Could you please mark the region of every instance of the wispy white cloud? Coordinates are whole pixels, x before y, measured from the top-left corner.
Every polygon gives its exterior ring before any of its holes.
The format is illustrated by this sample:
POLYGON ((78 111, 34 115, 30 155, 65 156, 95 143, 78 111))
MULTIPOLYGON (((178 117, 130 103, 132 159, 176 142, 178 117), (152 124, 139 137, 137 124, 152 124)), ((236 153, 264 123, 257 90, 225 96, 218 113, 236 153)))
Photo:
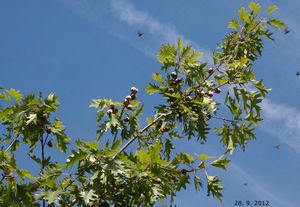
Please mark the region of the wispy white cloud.
POLYGON ((260 129, 277 138, 282 142, 288 145, 297 152, 300 153, 300 113, 297 109, 282 103, 276 103, 272 101, 267 99, 262 103, 263 110, 264 120, 262 125, 260 129))
POLYGON ((193 48, 199 51, 203 51, 206 55, 205 61, 213 61, 207 57, 211 57, 211 51, 207 49, 202 46, 201 47, 195 42, 186 37, 178 32, 175 26, 171 23, 165 23, 160 21, 156 18, 150 15, 146 12, 136 9, 133 4, 125 0, 111 0, 111 7, 117 18, 129 26, 144 29, 148 32, 158 40, 159 44, 166 43, 175 43, 179 37, 186 43, 193 45, 193 48))
POLYGON ((163 23, 161 22, 157 19, 151 16, 145 12, 136 9, 133 4, 123 0, 112 0, 111 3, 112 10, 113 10, 115 14, 120 20, 124 22, 130 26, 136 26, 141 28, 142 29, 146 29, 153 35, 161 37, 163 41, 172 42, 176 42, 176 41, 180 36, 188 42, 192 42, 191 41, 181 35, 172 24, 168 23, 163 23))
POLYGON ((259 198, 270 201, 272 207, 285 207, 287 206, 292 207, 296 207, 296 205, 283 198, 282 198, 279 196, 274 194, 265 187, 263 185, 261 181, 259 181, 255 178, 249 174, 237 165, 233 163, 231 163, 230 168, 231 166, 232 170, 236 172, 238 176, 244 180, 248 180, 246 181, 250 184, 247 186, 250 191, 259 198))
MULTIPOLYGON (((130 2, 126 0, 97 1, 91 0, 56 0, 88 21, 95 26, 104 30, 129 45, 137 49, 142 52, 147 56, 154 57, 154 55, 158 50, 161 44, 168 42, 169 43, 175 43, 179 37, 182 38, 185 43, 192 44, 195 49, 205 52, 207 58, 209 57, 211 52, 208 50, 198 46, 197 44, 181 34, 171 22, 163 22, 144 11, 139 10, 130 2), (144 32, 146 38, 142 38, 142 41, 138 40, 136 33, 139 29, 144 32)), ((209 58, 205 61, 211 61, 209 58)))

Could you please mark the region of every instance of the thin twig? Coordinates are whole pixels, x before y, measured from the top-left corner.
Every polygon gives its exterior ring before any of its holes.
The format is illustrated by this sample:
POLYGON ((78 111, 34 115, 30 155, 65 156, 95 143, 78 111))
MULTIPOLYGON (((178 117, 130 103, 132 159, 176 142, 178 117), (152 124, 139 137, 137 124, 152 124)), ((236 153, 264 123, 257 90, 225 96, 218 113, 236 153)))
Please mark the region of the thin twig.
POLYGON ((3 174, 2 173, 2 177, 0 181, 0 183, 1 185, 4 179, 5 179, 5 175, 3 174))
POLYGON ((9 146, 6 148, 4 152, 6 152, 10 149, 17 139, 18 138, 18 134, 11 142, 9 146))
POLYGON ((223 118, 224 117, 211 116, 211 118, 217 119, 225 121, 232 123, 237 123, 238 121, 239 120, 234 120, 223 118))
POLYGON ((47 142, 47 141, 49 134, 47 133, 46 137, 43 143, 44 146, 47 142))

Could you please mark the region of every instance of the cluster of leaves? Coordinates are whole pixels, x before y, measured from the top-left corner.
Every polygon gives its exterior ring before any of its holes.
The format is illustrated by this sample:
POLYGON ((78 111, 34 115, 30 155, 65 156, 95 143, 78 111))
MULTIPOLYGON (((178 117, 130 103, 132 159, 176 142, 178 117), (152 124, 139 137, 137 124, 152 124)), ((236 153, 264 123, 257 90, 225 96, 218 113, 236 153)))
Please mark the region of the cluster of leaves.
MULTIPOLYGON (((205 182, 207 186, 207 193, 222 201, 222 187, 219 176, 208 175, 208 168, 215 167, 225 170, 230 161, 228 157, 238 145, 243 149, 248 141, 255 138, 253 130, 262 119, 260 104, 268 91, 261 80, 256 80, 253 71, 253 63, 261 54, 263 47, 263 38, 272 39, 272 35, 267 25, 285 29, 286 24, 276 19, 267 19, 258 15, 261 8, 259 4, 251 2, 248 9, 242 7, 238 13, 239 20, 231 20, 228 26, 234 30, 224 38, 223 42, 213 54, 213 63, 209 64, 200 60, 204 53, 193 50, 191 45, 186 45, 179 39, 176 45, 168 44, 163 45, 157 56, 162 72, 153 74, 154 83, 149 83, 146 90, 149 94, 159 93, 166 101, 155 107, 155 114, 153 118, 147 118, 148 124, 142 129, 140 125, 140 117, 144 108, 137 96, 139 90, 133 86, 123 101, 114 101, 107 99, 94 99, 90 106, 97 108, 98 137, 95 141, 87 142, 80 139, 76 140, 76 148, 72 149, 65 163, 57 163, 50 157, 45 156, 47 147, 55 147, 66 153, 69 139, 61 122, 51 117, 52 113, 56 112, 59 104, 56 95, 51 93, 44 100, 41 94, 23 96, 20 92, 13 89, 6 90, 1 88, 0 98, 4 104, 0 109, 1 128, 6 132, 0 138, 1 143, 0 156, 0 206, 7 206, 45 206, 47 201, 48 206, 152 206, 158 201, 170 197, 171 202, 178 191, 185 188, 190 182, 194 182, 196 191, 202 189, 205 182), (225 149, 225 153, 219 157, 211 157, 205 154, 191 154, 177 150, 174 143, 175 139, 195 140, 204 144, 208 139, 207 135, 212 132, 209 124, 215 120, 215 131, 225 149), (19 169, 14 154, 23 143, 29 146, 28 156, 41 167, 40 172, 36 177, 26 169, 19 169), (225 102, 216 101, 217 97, 225 102), (136 141, 136 148, 131 144, 136 141)), ((267 15, 276 10, 277 6, 272 6, 267 9, 267 15)))
POLYGON ((54 164, 51 160, 51 157, 40 156, 36 153, 39 143, 44 150, 45 146, 51 147, 55 146, 63 152, 66 152, 68 142, 70 138, 65 133, 65 129, 61 122, 57 119, 53 119, 49 116, 53 113, 56 112, 59 104, 58 99, 53 93, 50 93, 44 100, 40 94, 36 96, 32 94, 24 97, 21 92, 13 89, 6 90, 1 88, 0 98, 6 106, 1 106, 0 114, 1 126, 4 132, 0 138, 1 143, 0 158, 1 181, 0 192, 0 204, 6 206, 13 204, 17 206, 21 203, 26 206, 38 205, 34 196, 30 191, 34 192, 38 190, 40 186, 39 178, 32 176, 30 170, 18 168, 14 154, 22 144, 19 143, 25 143, 29 148, 28 156, 36 163, 41 166, 41 171, 45 168, 54 164))

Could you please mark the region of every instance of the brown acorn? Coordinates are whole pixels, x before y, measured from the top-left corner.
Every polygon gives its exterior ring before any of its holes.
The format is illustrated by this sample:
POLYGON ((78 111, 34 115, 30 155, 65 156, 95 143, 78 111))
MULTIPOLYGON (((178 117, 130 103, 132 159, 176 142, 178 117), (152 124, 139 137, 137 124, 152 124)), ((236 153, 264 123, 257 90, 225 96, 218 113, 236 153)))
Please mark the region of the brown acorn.
POLYGON ((48 119, 49 117, 50 116, 46 113, 42 113, 44 114, 42 115, 44 119, 48 119))
POLYGON ((209 74, 212 74, 214 70, 213 68, 209 68, 208 71, 209 74))
POLYGON ((48 134, 52 133, 52 131, 50 127, 48 125, 46 128, 46 133, 48 134))
POLYGON ((188 101, 192 101, 194 99, 190 96, 187 96, 186 99, 188 101))
POLYGON ((53 144, 50 139, 47 143, 48 147, 52 148, 53 146, 53 144))
POLYGON ((162 183, 162 180, 160 178, 156 178, 155 181, 155 183, 160 184, 162 183))
POLYGON ((112 116, 110 115, 114 112, 113 111, 112 109, 108 109, 107 112, 108 116, 112 116))
POLYGON ((110 103, 109 108, 113 110, 115 107, 116 106, 112 103, 110 103))
POLYGON ((127 115, 124 120, 125 122, 129 122, 130 120, 130 119, 127 115))
POLYGON ((215 94, 211 91, 208 91, 207 94, 210 98, 211 97, 215 94))
POLYGON ((133 94, 137 94, 138 93, 138 89, 135 87, 131 87, 131 93, 133 94))
POLYGON ((182 78, 177 78, 175 81, 176 84, 180 84, 182 80, 182 78))
POLYGON ((129 103, 129 101, 125 98, 123 102, 123 103, 126 107, 129 103))
POLYGON ((211 119, 212 115, 211 117, 211 114, 208 114, 206 115, 208 120, 211 119))
POLYGON ((221 93, 221 89, 219 88, 217 88, 213 91, 216 91, 214 92, 218 94, 221 93))
POLYGON ((186 169, 182 169, 181 172, 183 174, 187 174, 188 172, 188 170, 186 169))
POLYGON ((118 109, 116 108, 114 108, 113 111, 114 114, 118 113, 118 109))
POLYGON ((201 97, 205 95, 205 92, 203 90, 199 90, 198 88, 197 93, 197 95, 201 97))
POLYGON ((134 108, 130 105, 128 105, 125 107, 129 110, 132 110, 134 108))
POLYGON ((129 95, 124 98, 129 102, 132 100, 132 97, 129 95))
POLYGON ((172 175, 171 179, 175 182, 179 181, 178 180, 176 176, 174 175, 172 175))
POLYGON ((178 78, 177 77, 177 73, 175 71, 171 73, 170 76, 174 79, 178 78))

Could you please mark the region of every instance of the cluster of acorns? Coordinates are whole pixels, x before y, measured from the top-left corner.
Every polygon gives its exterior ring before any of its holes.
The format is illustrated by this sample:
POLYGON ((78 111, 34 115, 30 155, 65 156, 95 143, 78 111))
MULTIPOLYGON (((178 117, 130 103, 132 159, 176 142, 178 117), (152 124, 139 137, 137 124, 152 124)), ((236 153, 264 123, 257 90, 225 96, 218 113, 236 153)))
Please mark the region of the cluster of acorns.
MULTIPOLYGON (((205 92, 205 91, 198 89, 197 88, 196 94, 201 97, 204 97, 202 96, 206 95, 210 97, 211 97, 215 94, 214 93, 218 94, 221 93, 221 89, 218 87, 214 89, 211 89, 205 92)), ((182 78, 178 78, 178 74, 174 71, 170 74, 171 79, 170 82, 170 86, 177 86, 182 82, 182 78)), ((208 75, 210 76, 214 73, 214 69, 213 68, 209 68, 207 71, 208 75)), ((170 93, 174 92, 172 88, 167 91, 170 93)), ((187 97, 188 100, 191 97, 187 97)))
MULTIPOLYGON (((205 92, 205 91, 198 89, 196 90, 196 94, 201 97, 204 97, 202 96, 206 95, 210 97, 211 97, 215 94, 214 93, 218 94, 221 93, 221 89, 218 87, 214 89, 210 89, 205 92)), ((214 69, 213 68, 209 68, 207 71, 208 75, 208 77, 210 76, 214 73, 214 69)))
POLYGON ((197 88, 196 93, 199 97, 204 97, 202 96, 206 95, 210 97, 213 97, 214 93, 218 93, 217 94, 221 93, 221 89, 220 88, 216 88, 212 90, 209 90, 206 92, 202 90, 198 89, 197 88))
POLYGON ((182 78, 178 78, 178 76, 177 72, 173 71, 170 75, 171 79, 170 82, 170 86, 177 86, 182 82, 182 78))
MULTIPOLYGON (((131 104, 130 106, 130 103, 131 101, 136 99, 136 94, 138 93, 138 89, 135 87, 131 87, 131 94, 126 96, 124 99, 123 103, 124 107, 128 110, 132 110, 133 108, 131 104)), ((118 111, 118 109, 116 108, 114 103, 111 103, 109 106, 109 110, 108 108, 107 113, 110 117, 111 115, 112 114, 116 114, 118 111)))

